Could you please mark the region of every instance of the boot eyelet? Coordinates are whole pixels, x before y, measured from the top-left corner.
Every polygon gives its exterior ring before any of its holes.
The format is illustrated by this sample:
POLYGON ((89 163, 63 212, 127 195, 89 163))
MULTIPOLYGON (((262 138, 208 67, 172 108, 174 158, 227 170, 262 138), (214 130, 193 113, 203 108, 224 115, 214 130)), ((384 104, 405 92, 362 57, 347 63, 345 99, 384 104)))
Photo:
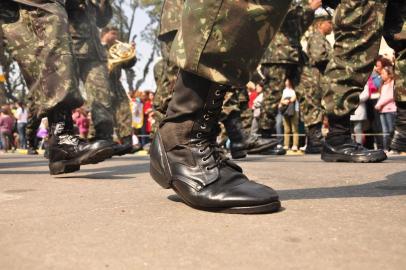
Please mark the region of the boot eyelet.
POLYGON ((203 118, 204 118, 206 121, 210 119, 210 116, 207 114, 205 114, 203 118))
POLYGON ((205 129, 208 127, 204 124, 203 124, 199 127, 204 130, 205 129))
POLYGON ((220 90, 216 90, 215 93, 216 96, 220 96, 221 95, 221 91, 220 90))
POLYGON ((203 153, 205 151, 202 149, 197 150, 200 152, 198 153, 203 153))
POLYGON ((204 135, 200 132, 196 134, 196 136, 198 139, 202 138, 202 135, 204 135))

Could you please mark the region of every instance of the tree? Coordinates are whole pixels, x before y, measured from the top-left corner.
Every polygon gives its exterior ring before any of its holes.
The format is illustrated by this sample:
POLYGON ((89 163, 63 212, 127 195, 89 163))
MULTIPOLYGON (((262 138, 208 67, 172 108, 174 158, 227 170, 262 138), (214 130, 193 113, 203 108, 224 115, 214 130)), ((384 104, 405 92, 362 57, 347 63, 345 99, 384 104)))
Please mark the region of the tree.
POLYGON ((133 69, 126 70, 126 75, 127 83, 131 89, 137 89, 145 80, 150 70, 150 66, 153 62, 154 58, 159 54, 159 44, 157 39, 158 29, 158 25, 161 7, 163 2, 162 0, 118 0, 113 3, 113 9, 114 15, 111 23, 119 28, 120 32, 120 40, 128 42, 131 42, 135 40, 136 36, 133 32, 133 28, 136 21, 136 13, 138 9, 142 9, 148 16, 150 20, 143 30, 140 38, 152 45, 152 50, 144 67, 142 76, 134 85, 135 73, 133 69))

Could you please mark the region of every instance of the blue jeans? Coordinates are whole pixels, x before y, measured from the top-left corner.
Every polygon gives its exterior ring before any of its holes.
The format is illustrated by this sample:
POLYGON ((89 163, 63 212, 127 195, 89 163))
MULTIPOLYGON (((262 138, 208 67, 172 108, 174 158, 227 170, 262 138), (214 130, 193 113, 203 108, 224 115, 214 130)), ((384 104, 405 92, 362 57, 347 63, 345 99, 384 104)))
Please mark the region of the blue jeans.
POLYGON ((22 149, 26 149, 26 127, 27 123, 17 123, 17 129, 19 136, 19 147, 22 149))
POLYGON ((392 133, 394 129, 394 125, 396 114, 395 112, 389 112, 387 113, 380 113, 380 119, 382 127, 382 132, 384 133, 383 138, 383 145, 385 150, 387 150, 389 145, 390 134, 392 133))
POLYGON ((283 122, 283 116, 279 111, 276 117, 276 122, 275 126, 277 135, 278 133, 277 140, 279 145, 283 145, 284 140, 283 133, 284 135, 283 122))

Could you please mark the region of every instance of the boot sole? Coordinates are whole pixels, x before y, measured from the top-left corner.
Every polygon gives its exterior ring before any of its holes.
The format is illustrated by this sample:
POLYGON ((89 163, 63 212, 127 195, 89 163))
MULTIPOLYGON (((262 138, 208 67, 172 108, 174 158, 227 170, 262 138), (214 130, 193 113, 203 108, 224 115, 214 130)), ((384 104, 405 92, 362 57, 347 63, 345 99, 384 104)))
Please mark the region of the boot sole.
POLYGON ((276 143, 269 143, 271 144, 261 146, 261 147, 250 149, 247 150, 247 153, 250 154, 258 154, 264 151, 276 146, 278 144, 276 143))
POLYGON ((268 214, 278 212, 281 208, 281 202, 279 201, 272 202, 267 204, 251 206, 237 207, 211 208, 213 207, 200 207, 192 205, 182 198, 181 194, 175 189, 177 188, 172 187, 173 189, 176 193, 182 200, 185 204, 194 209, 209 212, 219 213, 232 214, 268 214))
POLYGON ((355 156, 341 155, 333 154, 335 155, 327 154, 321 154, 321 159, 326 162, 339 162, 360 163, 376 163, 381 162, 387 159, 387 158, 386 154, 374 157, 360 156, 355 156))
POLYGON ((60 174, 71 173, 80 170, 80 165, 96 164, 105 160, 111 157, 114 151, 109 147, 105 147, 107 148, 99 149, 94 151, 90 151, 90 152, 84 155, 71 160, 65 160, 49 163, 50 175, 56 175, 60 174))

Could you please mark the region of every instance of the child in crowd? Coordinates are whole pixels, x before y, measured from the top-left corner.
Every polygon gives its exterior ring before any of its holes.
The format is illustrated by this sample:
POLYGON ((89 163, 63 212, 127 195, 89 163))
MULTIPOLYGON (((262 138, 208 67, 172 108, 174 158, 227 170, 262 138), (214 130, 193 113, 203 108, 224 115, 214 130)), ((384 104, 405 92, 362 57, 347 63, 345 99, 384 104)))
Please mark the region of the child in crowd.
POLYGON ((7 153, 11 146, 15 148, 13 136, 13 130, 15 122, 14 121, 13 117, 11 117, 11 113, 8 112, 6 108, 1 108, 0 111, 0 136, 4 154, 5 153, 7 153))
POLYGON ((293 144, 291 150, 295 152, 298 151, 299 138, 298 134, 299 114, 299 103, 298 105, 296 94, 291 82, 288 78, 285 82, 285 88, 282 93, 282 97, 280 102, 279 107, 282 112, 283 116, 284 136, 284 149, 289 149, 290 145, 290 141, 291 133, 293 136, 293 144))
POLYGON ((90 123, 90 119, 86 110, 82 109, 80 109, 79 112, 79 116, 76 118, 75 123, 77 126, 79 130, 80 137, 86 139, 88 138, 90 123))
POLYGON ((394 123, 397 109, 394 100, 394 79, 393 67, 389 66, 385 66, 382 70, 381 75, 383 83, 380 90, 380 96, 375 106, 375 108, 379 113, 383 134, 383 149, 387 151, 389 147, 390 134, 394 131, 394 123))

